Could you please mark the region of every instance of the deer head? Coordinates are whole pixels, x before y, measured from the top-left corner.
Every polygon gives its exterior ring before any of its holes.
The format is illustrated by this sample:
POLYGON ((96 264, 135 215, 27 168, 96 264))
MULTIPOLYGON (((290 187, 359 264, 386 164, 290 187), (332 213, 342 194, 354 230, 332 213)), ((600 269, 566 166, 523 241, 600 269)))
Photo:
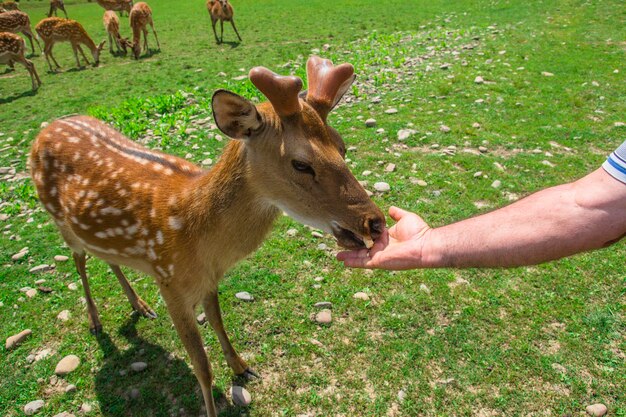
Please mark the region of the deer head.
POLYGON ((92 51, 92 55, 94 60, 94 66, 98 66, 99 64, 99 60, 100 54, 103 49, 106 42, 107 41, 102 41, 101 43, 97 45, 95 49, 92 51))
POLYGON ((308 68, 309 90, 307 94, 299 96, 303 81, 296 77, 281 77, 262 67, 253 68, 249 74, 250 81, 270 100, 257 106, 241 96, 225 90, 218 90, 213 97, 212 104, 215 120, 220 130, 230 137, 243 141, 250 170, 255 173, 253 184, 258 194, 297 220, 333 234, 341 245, 347 248, 370 247, 382 231, 385 223, 383 214, 370 199, 363 188, 351 173, 345 162, 345 145, 339 133, 327 124, 326 117, 341 98, 354 79, 354 68, 348 64, 333 67, 330 61, 314 57, 309 60, 308 68))

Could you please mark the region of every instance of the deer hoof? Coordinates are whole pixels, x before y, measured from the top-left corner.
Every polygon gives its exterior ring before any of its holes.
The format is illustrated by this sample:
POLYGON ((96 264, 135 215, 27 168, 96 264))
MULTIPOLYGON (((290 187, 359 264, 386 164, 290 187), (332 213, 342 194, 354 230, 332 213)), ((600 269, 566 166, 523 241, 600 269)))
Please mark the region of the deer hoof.
POLYGON ((236 375, 248 381, 250 381, 256 379, 261 379, 260 375, 256 373, 253 369, 249 368, 247 368, 243 373, 236 375))
POLYGON ((97 325, 90 326, 90 331, 93 335, 97 336, 101 334, 102 332, 102 326, 101 324, 97 324, 97 325))

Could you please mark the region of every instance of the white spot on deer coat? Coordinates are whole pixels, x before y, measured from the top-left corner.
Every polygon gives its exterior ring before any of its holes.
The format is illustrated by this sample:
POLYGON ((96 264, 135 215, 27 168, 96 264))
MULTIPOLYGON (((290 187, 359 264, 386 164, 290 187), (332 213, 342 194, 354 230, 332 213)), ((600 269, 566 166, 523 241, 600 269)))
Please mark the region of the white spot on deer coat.
POLYGON ((170 216, 168 219, 169 226, 174 230, 178 230, 182 229, 183 225, 181 219, 178 217, 174 216, 170 216))
POLYGON ((103 239, 107 238, 107 234, 105 232, 101 231, 95 233, 95 236, 101 239, 103 239))
POLYGON ((149 247, 147 251, 148 257, 149 259, 153 261, 157 259, 157 256, 153 248, 149 247))
POLYGON ((156 234, 156 240, 159 245, 162 245, 164 243, 164 239, 163 234, 161 230, 158 230, 156 234))

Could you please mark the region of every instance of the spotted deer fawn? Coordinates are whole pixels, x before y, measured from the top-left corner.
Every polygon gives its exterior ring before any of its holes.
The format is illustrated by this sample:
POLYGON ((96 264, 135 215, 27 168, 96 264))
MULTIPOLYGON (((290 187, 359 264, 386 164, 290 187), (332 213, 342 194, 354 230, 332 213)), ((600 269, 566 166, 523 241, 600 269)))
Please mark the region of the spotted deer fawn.
POLYGON ((4 2, 0 2, 0 13, 9 11, 14 10, 19 10, 19 5, 17 2, 13 1, 6 1, 4 2))
POLYGON ((36 71, 34 64, 24 56, 25 50, 25 41, 19 36, 15 34, 7 32, 0 32, 0 63, 6 64, 12 67, 14 62, 19 62, 27 69, 31 77, 33 91, 37 90, 41 84, 41 81, 36 71))
POLYGON ((70 42, 76 61, 78 69, 81 67, 78 55, 79 50, 85 61, 90 64, 81 47, 81 44, 85 45, 91 51, 95 66, 99 65, 99 59, 100 53, 103 48, 105 41, 103 41, 97 46, 84 29, 81 24, 73 20, 54 17, 44 19, 37 24, 35 29, 39 36, 44 42, 44 54, 49 65, 51 71, 54 71, 49 58, 55 63, 56 68, 61 68, 52 54, 52 49, 55 43, 60 42, 70 42))
POLYGON ((106 10, 119 11, 122 16, 124 11, 130 13, 131 9, 133 5, 133 0, 97 0, 97 3, 106 10))
POLYGON ((48 17, 52 17, 52 15, 57 16, 57 9, 58 9, 62 10, 65 15, 66 19, 68 16, 64 6, 63 0, 50 0, 50 7, 49 11, 47 15, 48 17))
POLYGON ((122 38, 119 32, 119 19, 114 11, 106 10, 103 16, 103 23, 108 35, 110 50, 111 54, 113 54, 113 44, 115 44, 118 53, 122 51, 124 55, 127 53, 127 46, 129 46, 128 39, 122 38))
POLYGON ((218 300, 218 283, 226 271, 260 245, 281 211, 302 222, 334 234, 339 244, 347 248, 371 247, 383 229, 385 221, 382 213, 373 203, 345 163, 345 144, 337 131, 328 125, 327 117, 354 80, 354 69, 349 63, 334 67, 329 60, 313 57, 306 63, 310 89, 301 95, 302 80, 294 76, 282 77, 262 67, 252 68, 249 79, 270 101, 257 105, 232 92, 220 89, 213 94, 212 107, 217 127, 231 138, 213 169, 207 172, 180 158, 147 149, 129 140, 107 125, 91 117, 77 116, 57 120, 41 131, 34 142, 30 156, 31 172, 40 199, 71 249, 85 291, 90 330, 101 332, 101 323, 89 289, 84 256, 88 252, 107 262, 120 283, 133 308, 145 316, 154 317, 154 312, 133 290, 119 267, 125 265, 151 275, 155 278, 175 327, 192 362, 194 372, 200 384, 209 417, 217 416, 212 394, 212 372, 195 319, 194 306, 202 304, 209 322, 217 335, 227 362, 236 374, 248 377, 256 375, 233 348, 223 326, 218 300))
POLYGON ((0 32, 21 33, 25 35, 30 41, 32 55, 35 53, 33 39, 33 37, 41 50, 39 42, 32 32, 29 18, 27 14, 18 10, 14 10, 3 13, 0 13, 0 32))
POLYGON ((146 2, 138 2, 133 6, 129 15, 130 25, 133 32, 133 40, 132 47, 133 55, 137 60, 142 52, 141 41, 141 33, 143 32, 144 41, 143 48, 144 51, 148 52, 147 29, 148 23, 151 27, 156 40, 158 49, 160 50, 160 46, 156 31, 155 32, 152 16, 152 11, 146 2))
POLYGON ((211 18, 214 35, 217 43, 223 42, 223 22, 229 20, 239 40, 242 41, 242 40, 236 28, 233 17, 234 11, 228 0, 208 0, 206 5, 211 18), (218 39, 215 27, 219 19, 221 31, 220 39, 218 39))

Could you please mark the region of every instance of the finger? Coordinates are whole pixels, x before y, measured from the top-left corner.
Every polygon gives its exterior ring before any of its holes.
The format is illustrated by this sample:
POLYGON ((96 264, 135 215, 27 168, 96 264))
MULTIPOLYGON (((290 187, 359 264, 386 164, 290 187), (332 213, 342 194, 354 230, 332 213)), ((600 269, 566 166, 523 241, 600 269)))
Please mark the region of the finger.
POLYGON ((405 216, 413 213, 410 212, 394 206, 389 207, 389 213, 393 220, 398 221, 401 219, 405 216))
POLYGON ((368 258, 349 257, 342 261, 346 267, 359 268, 367 268, 369 263, 372 261, 368 258))
POLYGON ((381 235, 375 242, 373 246, 369 251, 369 256, 372 257, 377 253, 383 250, 388 246, 389 242, 389 231, 386 229, 384 229, 382 234, 381 235))
POLYGON ((339 261, 343 261, 349 259, 363 259, 368 258, 368 250, 366 249, 359 249, 361 250, 343 251, 338 253, 336 257, 339 261))

